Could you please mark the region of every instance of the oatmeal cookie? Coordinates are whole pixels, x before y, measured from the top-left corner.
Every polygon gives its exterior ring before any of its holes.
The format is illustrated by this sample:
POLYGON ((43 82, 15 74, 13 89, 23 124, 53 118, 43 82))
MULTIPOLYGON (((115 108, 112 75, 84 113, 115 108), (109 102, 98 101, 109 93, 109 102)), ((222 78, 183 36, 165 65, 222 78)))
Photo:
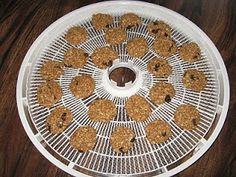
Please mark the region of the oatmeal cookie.
POLYGON ((113 62, 113 60, 117 59, 118 57, 118 53, 115 51, 110 47, 101 47, 103 48, 98 48, 93 52, 91 56, 94 63, 98 68, 103 69, 107 68, 108 67, 112 66, 113 62))
POLYGON ((70 89, 73 95, 78 98, 85 98, 89 96, 94 92, 95 86, 95 82, 93 78, 91 76, 87 75, 80 75, 82 76, 77 76, 73 78, 70 84, 70 89))
POLYGON ((133 130, 129 128, 123 126, 119 126, 115 128, 115 129, 112 133, 110 139, 110 143, 114 151, 118 152, 119 153, 124 153, 128 152, 129 149, 131 149, 134 143, 135 139, 135 134, 133 130))
POLYGON ((132 95, 134 96, 129 97, 125 105, 125 108, 128 115, 132 120, 137 121, 142 121, 146 120, 149 116, 151 112, 151 108, 148 102, 141 96, 137 95, 132 95))
POLYGON ((88 34, 85 28, 84 27, 76 26, 74 27, 73 27, 68 30, 66 36, 65 34, 65 38, 70 44, 74 45, 78 45, 83 42, 85 42, 88 38, 88 34))
POLYGON ((72 135, 70 139, 70 143, 72 147, 76 149, 80 152, 84 152, 93 149, 96 144, 96 129, 90 126, 81 126, 83 127, 79 127, 72 135))
POLYGON ((196 69, 187 69, 189 70, 185 71, 182 79, 183 85, 188 89, 198 92, 203 91, 207 84, 207 79, 204 73, 203 72, 196 69))
POLYGON ((171 36, 171 27, 169 25, 162 21, 156 21, 149 23, 147 26, 147 28, 150 34, 153 36, 160 38, 170 38, 171 36))
POLYGON ((169 138, 172 134, 171 130, 171 126, 166 122, 161 120, 156 120, 148 124, 145 128, 146 136, 150 143, 153 144, 162 143, 168 140, 169 138))
POLYGON ((179 54, 181 58, 185 61, 190 62, 188 63, 192 63, 199 60, 201 56, 201 51, 199 47, 196 43, 192 42, 190 43, 189 43, 182 45, 179 49, 179 54))
POLYGON ((141 57, 145 55, 148 51, 148 45, 146 39, 139 37, 135 38, 134 38, 128 41, 126 46, 128 54, 132 57, 141 57))
POLYGON ((125 40, 127 36, 126 31, 120 28, 110 28, 112 29, 108 29, 106 32, 105 37, 107 43, 111 45, 117 45, 121 43, 125 40))
POLYGON ((175 90, 172 84, 163 82, 161 82, 163 81, 159 82, 153 86, 150 90, 150 91, 149 95, 152 101, 153 102, 157 105, 158 105, 162 104, 166 102, 169 103, 171 100, 175 95, 175 90))
POLYGON ((133 13, 128 13, 121 16, 120 24, 122 28, 130 29, 134 27, 136 27, 140 25, 141 25, 142 21, 141 23, 141 18, 135 14, 133 13))
POLYGON ((111 15, 107 14, 97 13, 99 14, 94 14, 92 17, 92 24, 96 30, 101 30, 109 27, 109 25, 113 23, 113 17, 111 15))
POLYGON ((112 101, 105 99, 94 100, 89 106, 88 111, 89 118, 93 121, 104 122, 108 122, 112 120, 117 114, 117 110, 115 105, 112 101))
POLYGON ((41 77, 45 80, 54 80, 58 78, 59 77, 64 74, 63 65, 63 63, 62 62, 49 60, 50 61, 45 62, 41 68, 40 71, 41 77))
POLYGON ((71 122, 73 118, 72 112, 67 108, 63 106, 61 107, 59 107, 53 110, 50 115, 46 118, 46 126, 51 133, 56 134, 62 133, 67 127, 71 122))
POLYGON ((154 51, 159 55, 163 57, 168 57, 176 53, 177 51, 177 47, 175 41, 171 39, 167 38, 156 38, 154 42, 152 48, 153 46, 154 51))
POLYGON ((37 98, 39 105, 47 107, 51 107, 52 106, 61 99, 62 95, 62 90, 60 86, 57 82, 53 81, 45 81, 47 82, 42 84, 38 87, 37 92, 37 98))
POLYGON ((168 61, 160 58, 155 57, 155 58, 149 61, 147 65, 147 70, 152 74, 157 77, 166 77, 170 76, 172 72, 172 68, 169 64, 168 61))
POLYGON ((200 121, 200 114, 196 107, 192 105, 188 104, 186 104, 178 106, 174 115, 174 119, 176 124, 180 127, 187 130, 192 130, 196 128, 200 121))
POLYGON ((64 55, 64 59, 63 61, 65 66, 67 67, 71 67, 76 69, 81 68, 83 68, 87 61, 89 55, 86 53, 85 53, 83 49, 77 48, 71 48, 67 50, 64 55))

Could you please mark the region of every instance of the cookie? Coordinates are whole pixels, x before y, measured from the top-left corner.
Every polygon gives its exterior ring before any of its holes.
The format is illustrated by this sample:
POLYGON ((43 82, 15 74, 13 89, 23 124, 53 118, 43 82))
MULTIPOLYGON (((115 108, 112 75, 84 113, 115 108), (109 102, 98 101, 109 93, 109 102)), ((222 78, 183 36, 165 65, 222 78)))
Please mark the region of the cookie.
POLYGON ((189 43, 182 45, 179 49, 179 54, 181 58, 185 61, 190 62, 188 63, 192 63, 199 60, 201 56, 201 51, 199 47, 196 43, 192 42, 190 43, 189 43))
POLYGON ((115 128, 115 129, 112 133, 110 139, 110 143, 114 151, 118 152, 119 153, 124 153, 128 152, 129 149, 131 149, 134 143, 135 139, 135 135, 134 131, 129 128, 123 126, 119 126, 115 128))
POLYGON ((189 70, 185 71, 182 79, 183 85, 188 89, 198 92, 203 91, 207 84, 207 79, 204 73, 203 72, 196 69, 187 69, 189 70))
POLYGON ((63 106, 61 107, 59 107, 53 110, 50 115, 46 118, 46 126, 51 133, 56 134, 62 133, 67 127, 71 122, 73 117, 72 112, 67 108, 63 106))
POLYGON ((74 132, 70 138, 70 143, 72 147, 76 149, 80 152, 84 152, 93 149, 96 144, 96 129, 90 126, 83 126, 81 127, 80 127, 74 132))
POLYGON ((126 14, 125 14, 121 16, 120 25, 123 28, 130 29, 134 27, 136 27, 140 25, 141 25, 142 21, 141 23, 141 18, 135 14, 133 13, 128 13, 126 14))
POLYGON ((159 55, 163 57, 168 57, 176 53, 177 51, 177 47, 175 41, 171 39, 167 38, 156 38, 154 42, 152 48, 153 46, 154 51, 159 55))
POLYGON ((171 27, 169 25, 162 21, 156 21, 149 23, 147 26, 148 32, 153 36, 160 38, 170 38, 171 36, 171 27))
POLYGON ((126 46, 128 54, 132 57, 141 57, 145 55, 148 51, 148 45, 146 39, 139 37, 135 38, 134 38, 128 41, 126 46))
POLYGON ((151 112, 151 108, 148 102, 141 96, 137 95, 132 95, 134 96, 129 97, 125 105, 125 108, 128 115, 132 120, 137 121, 142 121, 146 120, 149 116, 151 112))
POLYGON ((88 34, 85 28, 84 27, 76 26, 74 27, 73 27, 68 30, 66 36, 65 34, 65 38, 70 44, 74 45, 78 45, 83 42, 85 42, 88 38, 88 34))
POLYGON ((63 65, 63 63, 61 62, 49 60, 50 61, 45 62, 42 67, 41 66, 40 72, 42 79, 47 80, 54 80, 58 78, 59 77, 64 74, 63 65))
POLYGON ((97 13, 99 14, 94 14, 92 17, 92 24, 96 30, 101 30, 109 27, 109 25, 113 23, 113 17, 111 15, 107 14, 97 13))
POLYGON ((38 87, 37 92, 37 98, 39 105, 47 107, 51 107, 52 106, 61 99, 62 95, 62 90, 60 86, 57 82, 53 81, 45 81, 47 82, 42 84, 38 87))
POLYGON ((113 60, 117 59, 118 57, 118 53, 115 51, 110 47, 101 47, 103 48, 99 48, 95 49, 91 56, 92 59, 94 64, 99 68, 102 69, 104 69, 108 67, 112 66, 113 62, 113 60))
POLYGON ((110 28, 112 29, 108 29, 106 32, 105 37, 107 43, 111 45, 117 45, 121 43, 125 40, 127 36, 126 31, 120 28, 110 28))
POLYGON ((77 76, 73 78, 70 84, 70 89, 73 95, 78 98, 85 98, 89 96, 94 92, 95 86, 95 82, 93 78, 91 76, 87 75, 80 75, 82 76, 77 76))
POLYGON ((171 126, 166 122, 161 120, 156 120, 148 124, 145 128, 146 136, 150 143, 153 144, 163 143, 163 142, 167 141, 172 134, 171 130, 171 126))
POLYGON ((117 114, 117 110, 115 105, 112 101, 104 99, 94 100, 89 106, 88 111, 89 118, 93 121, 104 122, 108 122, 112 120, 117 114))
POLYGON ((188 104, 186 104, 178 106, 174 115, 174 120, 177 125, 183 129, 190 130, 192 130, 196 128, 200 121, 200 114, 196 107, 192 105, 188 104))
POLYGON ((147 70, 152 74, 157 77, 166 77, 170 76, 172 72, 172 68, 169 64, 168 61, 160 58, 155 57, 155 58, 149 61, 147 65, 147 70))
POLYGON ((67 50, 64 55, 64 59, 63 61, 65 66, 70 67, 77 69, 79 68, 83 68, 86 63, 88 58, 88 54, 83 51, 85 50, 78 48, 71 48, 67 50))
POLYGON ((175 95, 175 90, 172 84, 164 82, 160 81, 162 82, 159 82, 153 86, 150 90, 150 91, 149 95, 153 103, 156 103, 154 104, 158 105, 162 104, 166 102, 169 103, 171 100, 175 95))

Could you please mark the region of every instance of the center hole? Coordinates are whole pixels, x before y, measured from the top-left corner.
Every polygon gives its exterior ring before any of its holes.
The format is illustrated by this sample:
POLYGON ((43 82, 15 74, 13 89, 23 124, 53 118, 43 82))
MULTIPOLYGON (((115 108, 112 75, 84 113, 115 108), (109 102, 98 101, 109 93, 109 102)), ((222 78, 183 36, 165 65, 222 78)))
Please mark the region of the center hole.
POLYGON ((136 77, 135 72, 132 70, 126 67, 121 67, 114 69, 109 75, 109 79, 112 80, 117 83, 117 86, 121 87, 125 87, 125 84, 131 81, 133 83, 135 81, 136 77))

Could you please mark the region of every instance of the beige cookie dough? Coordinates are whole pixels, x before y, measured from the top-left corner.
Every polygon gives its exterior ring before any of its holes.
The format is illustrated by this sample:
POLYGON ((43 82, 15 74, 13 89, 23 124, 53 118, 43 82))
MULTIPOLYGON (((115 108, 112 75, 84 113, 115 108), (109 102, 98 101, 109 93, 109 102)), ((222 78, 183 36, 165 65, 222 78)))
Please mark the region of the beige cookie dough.
POLYGON ((72 135, 70 139, 70 143, 72 147, 76 149, 80 152, 85 152, 89 150, 91 150, 95 147, 96 143, 96 129, 90 126, 81 126, 83 127, 79 127, 72 135))
POLYGON ((148 51, 148 45, 146 39, 141 37, 136 37, 138 38, 134 38, 128 41, 126 46, 128 54, 132 57, 143 57, 148 51))
POLYGON ((49 131, 54 134, 58 134, 63 132, 71 122, 73 118, 72 112, 67 108, 63 106, 61 107, 59 107, 53 110, 50 115, 46 118, 46 126, 49 131))
POLYGON ((194 42, 190 42, 190 43, 185 44, 180 47, 179 50, 179 54, 181 58, 185 61, 190 62, 188 63, 192 63, 199 60, 201 56, 201 51, 198 45, 194 42))
POLYGON ((147 28, 150 34, 153 36, 160 38, 170 38, 171 36, 171 27, 169 25, 162 21, 156 21, 149 23, 147 26, 147 28))
POLYGON ((68 30, 66 36, 65 34, 65 38, 70 44, 74 45, 78 45, 81 44, 81 43, 86 41, 88 38, 88 34, 85 28, 80 26, 75 26, 73 27, 68 30))
POLYGON ((70 89, 73 95, 78 98, 85 98, 89 96, 94 92, 95 86, 95 82, 93 78, 91 76, 83 74, 84 75, 74 77, 71 81, 70 85, 70 89))
POLYGON ((172 68, 168 62, 169 61, 159 58, 155 57, 155 58, 149 61, 147 65, 147 70, 152 74, 157 77, 167 77, 171 75, 172 73, 172 68))
POLYGON ((171 130, 171 126, 166 122, 161 120, 156 120, 148 124, 145 128, 146 136, 150 143, 153 144, 163 143, 163 142, 167 141, 172 134, 171 130))
POLYGON ((189 69, 185 71, 182 79, 183 85, 188 89, 198 92, 203 91, 207 84, 207 79, 204 73, 203 72, 196 69, 189 69))
POLYGON ((123 126, 119 126, 115 128, 115 129, 112 133, 110 139, 110 143, 114 151, 118 152, 119 153, 124 153, 128 152, 128 150, 132 148, 135 140, 135 134, 133 130, 129 128, 123 126))
POLYGON ((103 48, 99 48, 95 49, 91 56, 94 64, 99 68, 102 69, 106 69, 108 67, 112 66, 113 62, 113 60, 117 59, 118 57, 118 53, 115 51, 110 47, 101 47, 103 48))
POLYGON ((88 58, 88 54, 83 51, 85 50, 78 48, 71 48, 67 50, 64 55, 64 59, 63 61, 65 66, 67 67, 71 67, 77 69, 79 68, 83 68, 86 63, 88 58))
POLYGON ((117 114, 117 110, 115 105, 112 101, 105 99, 94 100, 89 106, 88 111, 89 118, 93 121, 104 122, 108 122, 112 120, 117 114))
POLYGON ((156 103, 154 104, 158 105, 162 104, 166 102, 169 103, 171 100, 175 95, 175 90, 172 84, 161 81, 162 82, 159 82, 153 86, 150 90, 150 91, 149 95, 153 103, 156 103))
POLYGON ((125 108, 128 115, 132 120, 137 121, 143 121, 147 119, 151 113, 151 108, 148 102, 142 96, 136 95, 132 95, 134 96, 129 97, 125 105, 125 108))
POLYGON ((112 29, 108 29, 106 32, 105 37, 107 43, 111 45, 116 45, 120 44, 126 39, 127 35, 125 30, 120 28, 110 28, 112 29))
POLYGON ((130 29, 138 26, 141 25, 142 22, 140 17, 137 15, 133 13, 127 13, 121 16, 120 25, 123 28, 130 29))
POLYGON ((92 24, 96 30, 100 30, 105 29, 109 27, 109 25, 113 23, 113 17, 111 15, 107 14, 97 13, 99 14, 94 14, 92 17, 92 24))
POLYGON ((64 74, 63 65, 63 63, 62 62, 49 60, 50 61, 45 62, 41 68, 40 71, 42 79, 47 80, 54 80, 58 78, 59 77, 64 74))
POLYGON ((62 90, 60 86, 57 82, 53 81, 46 81, 46 82, 40 85, 37 89, 37 98, 39 105, 47 107, 51 107, 52 106, 61 99, 62 95, 62 90))
POLYGON ((188 104, 186 104, 178 106, 174 115, 174 119, 176 124, 183 129, 190 130, 192 130, 196 128, 200 121, 200 114, 196 107, 192 105, 188 104))
POLYGON ((154 51, 159 55, 163 57, 168 57, 176 53, 177 52, 177 48, 176 43, 175 41, 169 38, 156 38, 154 42, 152 48, 153 46, 154 51))

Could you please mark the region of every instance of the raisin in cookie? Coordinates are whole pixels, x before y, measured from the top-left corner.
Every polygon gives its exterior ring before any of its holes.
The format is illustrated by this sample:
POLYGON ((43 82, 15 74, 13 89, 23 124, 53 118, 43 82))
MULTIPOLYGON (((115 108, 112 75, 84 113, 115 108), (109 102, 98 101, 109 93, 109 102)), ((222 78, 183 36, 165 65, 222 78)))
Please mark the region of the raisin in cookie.
POLYGON ((93 149, 96 144, 96 129, 90 126, 81 126, 83 127, 79 127, 72 135, 70 139, 70 142, 71 146, 78 150, 80 152, 84 152, 93 149))
POLYGON ((153 144, 162 143, 168 140, 169 138, 172 134, 170 125, 166 122, 161 120, 156 120, 148 124, 145 128, 146 136, 150 143, 153 144))
POLYGON ((125 14, 121 16, 120 25, 122 28, 131 29, 131 28, 139 26, 141 23, 141 18, 135 14, 133 13, 129 13, 125 14))
POLYGON ((80 75, 82 76, 77 76, 73 78, 70 84, 70 89, 73 95, 78 98, 85 98, 91 95, 93 92, 95 88, 95 82, 93 78, 91 76, 87 75, 80 75))
POLYGON ((128 152, 129 149, 131 149, 134 143, 135 139, 135 135, 134 131, 129 128, 122 126, 118 126, 120 127, 116 127, 114 131, 112 133, 110 139, 110 143, 114 151, 118 152, 119 153, 124 153, 128 152))
POLYGON ((72 112, 67 108, 63 106, 61 107, 59 107, 53 110, 49 116, 47 117, 46 122, 46 126, 51 133, 55 134, 62 133, 67 127, 71 122, 73 117, 72 112))
POLYGON ((45 81, 47 82, 42 84, 38 87, 37 92, 37 98, 39 105, 47 107, 51 107, 52 106, 61 99, 62 95, 62 90, 60 86, 57 82, 53 81, 45 81))
POLYGON ((107 14, 97 13, 99 14, 94 14, 92 17, 92 23, 95 29, 97 30, 101 30, 109 27, 109 25, 113 23, 113 17, 111 15, 107 14))
POLYGON ((101 47, 103 48, 98 48, 93 52, 91 56, 94 64, 99 68, 101 69, 105 69, 106 68, 112 66, 113 62, 113 60, 117 59, 118 57, 118 53, 115 51, 110 47, 101 47))
POLYGON ((153 102, 157 105, 158 105, 162 104, 166 102, 169 103, 171 100, 175 95, 175 90, 172 84, 163 82, 161 82, 163 81, 159 82, 153 86, 150 90, 150 91, 149 95, 152 101, 153 102))
POLYGON ((108 122, 112 120, 117 114, 117 110, 115 105, 112 101, 104 99, 94 100, 89 106, 88 111, 89 118, 93 121, 104 122, 108 122))
POLYGON ((129 97, 125 105, 125 108, 128 115, 132 120, 137 121, 142 121, 146 120, 149 116, 151 112, 151 108, 148 102, 142 96, 136 95, 132 95, 134 96, 129 97))
POLYGON ((203 72, 196 69, 188 69, 184 74, 182 80, 184 86, 188 89, 198 92, 203 91, 207 84, 207 79, 204 73, 203 72))
POLYGON ((200 121, 200 114, 196 107, 192 105, 188 104, 186 104, 178 106, 174 115, 174 119, 176 124, 180 127, 187 130, 192 130, 196 128, 200 121))
POLYGON ((83 68, 83 67, 86 63, 88 58, 88 54, 83 51, 85 50, 78 48, 71 48, 67 50, 64 55, 64 59, 63 61, 65 66, 70 67, 77 69, 79 68, 83 68))
POLYGON ((148 51, 148 45, 146 39, 139 37, 135 38, 134 38, 128 41, 126 46, 128 54, 132 57, 141 57, 145 55, 148 51))
POLYGON ((149 23, 147 26, 147 28, 149 32, 152 36, 163 38, 163 37, 166 38, 170 38, 171 36, 171 27, 169 25, 162 21, 156 21, 149 23))
POLYGON ((163 57, 168 57, 176 53, 177 51, 177 47, 175 41, 171 39, 167 38, 156 38, 154 42, 152 48, 153 46, 154 51, 159 55, 163 57))
POLYGON ((170 76, 172 72, 172 68, 169 64, 168 61, 160 58, 155 57, 155 58, 149 61, 147 65, 147 70, 152 74, 157 77, 166 77, 170 76))
POLYGON ((127 36, 126 31, 120 28, 110 28, 112 29, 108 29, 106 32, 105 37, 107 43, 111 45, 117 45, 121 43, 125 40, 127 36))
POLYGON ((65 38, 70 44, 74 45, 78 45, 83 42, 85 42, 88 38, 88 34, 85 28, 84 27, 76 26, 74 27, 73 27, 68 30, 66 36, 65 34, 65 38))
POLYGON ((199 47, 196 43, 192 42, 190 43, 189 43, 182 45, 179 49, 179 54, 181 58, 185 61, 190 62, 188 63, 192 63, 199 60, 201 56, 201 51, 199 47))
POLYGON ((62 75, 64 74, 63 65, 63 63, 61 62, 49 60, 50 61, 45 62, 41 68, 40 70, 41 76, 44 80, 52 80, 56 79, 62 75))

